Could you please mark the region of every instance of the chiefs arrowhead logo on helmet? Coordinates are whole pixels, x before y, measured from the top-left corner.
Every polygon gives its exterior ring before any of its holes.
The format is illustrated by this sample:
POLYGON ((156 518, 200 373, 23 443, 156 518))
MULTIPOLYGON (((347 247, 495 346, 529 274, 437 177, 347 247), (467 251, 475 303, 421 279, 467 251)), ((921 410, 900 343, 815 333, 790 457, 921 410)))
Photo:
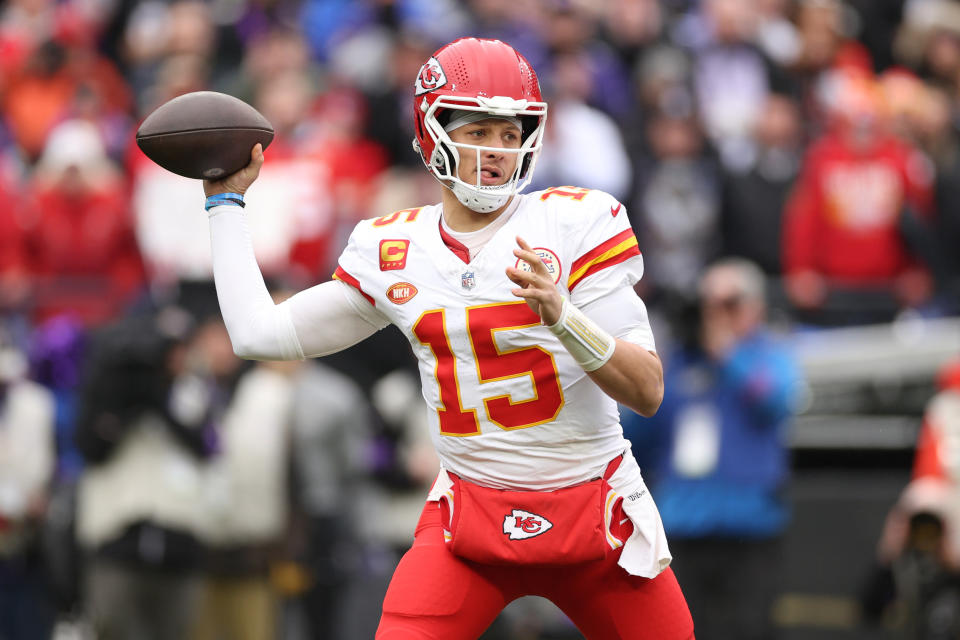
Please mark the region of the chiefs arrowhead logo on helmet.
POLYGON ((511 514, 505 516, 503 524, 503 534, 508 535, 510 540, 519 540, 531 538, 539 535, 554 527, 552 523, 542 516, 518 509, 513 509, 511 514))
POLYGON ((435 57, 431 57, 421 68, 415 83, 415 95, 418 96, 436 89, 445 85, 447 81, 446 76, 440 64, 435 57))

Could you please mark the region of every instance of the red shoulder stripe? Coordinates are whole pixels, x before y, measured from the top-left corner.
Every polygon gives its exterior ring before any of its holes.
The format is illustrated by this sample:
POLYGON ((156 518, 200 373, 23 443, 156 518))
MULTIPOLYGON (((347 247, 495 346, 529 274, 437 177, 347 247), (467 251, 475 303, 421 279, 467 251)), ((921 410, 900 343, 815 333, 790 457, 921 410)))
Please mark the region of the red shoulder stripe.
POLYGON ((333 278, 343 281, 356 289, 371 305, 376 306, 375 300, 362 289, 358 280, 343 269, 338 265, 333 275, 333 278))

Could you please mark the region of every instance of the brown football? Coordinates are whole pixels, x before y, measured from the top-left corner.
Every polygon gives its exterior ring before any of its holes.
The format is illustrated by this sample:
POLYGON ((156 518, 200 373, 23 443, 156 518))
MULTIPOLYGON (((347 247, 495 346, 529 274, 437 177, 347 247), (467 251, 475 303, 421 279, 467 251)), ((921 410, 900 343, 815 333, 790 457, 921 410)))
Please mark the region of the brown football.
POLYGON ((270 122, 254 108, 241 100, 226 94, 209 91, 200 91, 185 94, 166 102, 151 113, 139 127, 136 136, 137 145, 155 163, 172 172, 190 178, 215 180, 234 173, 249 163, 251 150, 258 141, 265 149, 275 136, 270 122))

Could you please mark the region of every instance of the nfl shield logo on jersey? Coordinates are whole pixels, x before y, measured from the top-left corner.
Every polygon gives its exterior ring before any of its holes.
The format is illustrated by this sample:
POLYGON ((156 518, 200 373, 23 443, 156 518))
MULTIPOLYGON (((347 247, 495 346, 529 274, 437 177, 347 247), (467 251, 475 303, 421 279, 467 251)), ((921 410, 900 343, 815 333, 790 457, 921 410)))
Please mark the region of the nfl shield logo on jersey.
POLYGON ((548 520, 542 516, 518 509, 513 509, 510 514, 505 516, 503 524, 503 534, 508 535, 510 540, 519 540, 531 538, 541 534, 552 528, 553 524, 548 520))
POLYGON ((469 290, 473 289, 476 285, 476 281, 474 272, 470 271, 471 272, 464 272, 461 276, 461 285, 463 289, 469 290))

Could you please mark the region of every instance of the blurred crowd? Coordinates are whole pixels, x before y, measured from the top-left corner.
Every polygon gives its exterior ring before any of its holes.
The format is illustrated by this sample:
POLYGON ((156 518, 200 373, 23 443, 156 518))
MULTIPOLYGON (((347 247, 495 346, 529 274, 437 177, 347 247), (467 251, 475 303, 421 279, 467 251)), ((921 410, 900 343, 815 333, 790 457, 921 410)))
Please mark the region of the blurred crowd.
MULTIPOLYGON (((81 619, 104 638, 268 638, 278 628, 289 638, 371 638, 379 602, 368 602, 406 544, 435 469, 407 344, 391 330, 322 363, 246 363, 234 358, 216 307, 201 184, 166 172, 147 159, 133 141, 137 126, 154 108, 185 92, 216 89, 253 104, 276 128, 260 179, 246 196, 257 257, 278 296, 329 278, 347 234, 359 220, 439 200, 439 188, 413 153, 412 83, 422 63, 442 44, 463 35, 500 38, 522 51, 537 71, 550 106, 546 144, 530 189, 569 184, 606 190, 624 203, 644 255, 646 272, 638 290, 650 309, 661 354, 701 341, 701 353, 717 358, 766 321, 785 331, 888 322, 904 314, 943 318, 960 312, 960 1, 933 0, 9 0, 0 7, 0 614, 0 639, 47 637, 57 619, 81 619), (731 296, 708 295, 703 275, 716 260, 732 258, 742 280, 731 296), (742 331, 727 317, 720 332, 702 331, 718 311, 750 313, 742 331)), ((769 445, 775 468, 763 482, 782 483, 787 462, 769 445)), ((768 421, 781 426, 791 408, 781 402, 768 421)))

